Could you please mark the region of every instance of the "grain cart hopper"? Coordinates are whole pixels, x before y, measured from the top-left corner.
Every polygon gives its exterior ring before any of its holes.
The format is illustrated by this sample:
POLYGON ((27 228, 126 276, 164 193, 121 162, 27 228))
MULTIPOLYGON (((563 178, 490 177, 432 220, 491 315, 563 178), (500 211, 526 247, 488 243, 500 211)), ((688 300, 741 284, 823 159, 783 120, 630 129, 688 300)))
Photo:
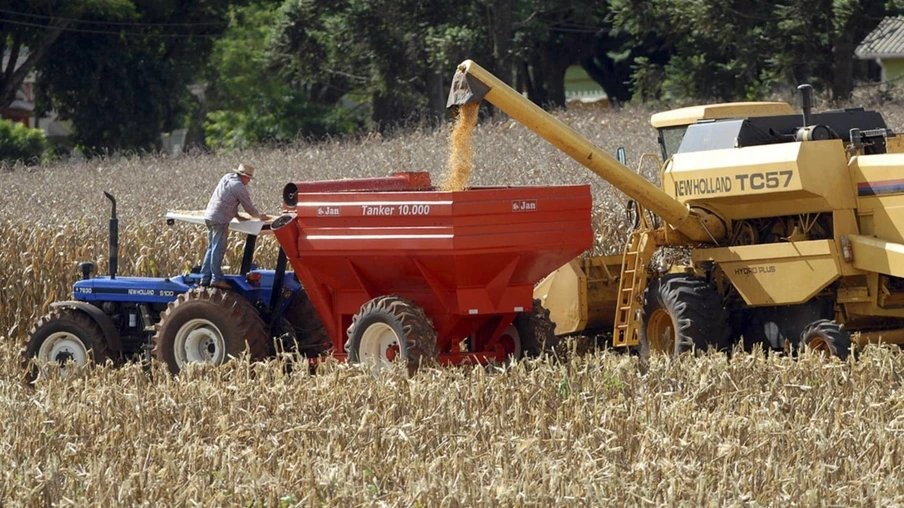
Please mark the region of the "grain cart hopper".
POLYGON ((691 349, 726 348, 743 339, 745 346, 777 349, 809 347, 843 358, 849 354, 852 330, 858 342, 881 341, 904 344, 904 158, 901 139, 887 128, 880 114, 859 108, 813 113, 811 87, 802 84, 802 113, 797 114, 785 103, 741 103, 700 107, 653 115, 665 161, 660 167, 661 189, 600 150, 471 61, 459 65, 449 99, 449 107, 487 100, 628 195, 646 210, 658 216, 666 225, 656 228, 643 210, 638 228, 630 233, 619 263, 611 257, 574 260, 542 282, 535 293, 565 325, 558 333, 581 332, 592 326, 612 325, 614 346, 677 354, 691 349), (685 261, 667 266, 652 266, 653 255, 665 247, 680 247, 687 255, 685 261))
MULTIPOLYGON (((187 363, 198 362, 220 364, 246 351, 253 360, 273 356, 276 347, 310 356, 322 354, 327 341, 323 327, 304 291, 291 272, 286 272, 286 256, 280 251, 276 270, 260 270, 252 263, 257 237, 270 234, 269 224, 258 220, 231 221, 230 231, 246 234, 243 256, 239 273, 225 276, 232 289, 224 290, 199 287, 199 273, 187 273, 165 278, 122 276, 118 274, 119 221, 114 196, 104 193, 112 205, 109 233, 109 275, 94 277, 95 263, 80 263, 82 278, 73 284, 73 300, 51 303, 49 312, 38 320, 29 332, 21 355, 27 380, 34 380, 42 373, 41 366, 53 363, 82 365, 112 361, 115 365, 130 359, 149 360, 152 354, 176 373, 187 363)), ((203 224, 203 212, 169 212, 167 223, 182 222, 203 224)))
POLYGON ((332 356, 381 368, 397 358, 413 369, 421 362, 436 360, 445 364, 503 362, 512 357, 536 355, 555 343, 554 326, 532 294, 535 283, 557 267, 586 250, 592 242, 590 186, 479 187, 458 191, 438 191, 432 187, 428 173, 404 173, 378 181, 349 180, 289 183, 284 190, 284 205, 289 212, 273 222, 272 228, 332 339, 332 356))

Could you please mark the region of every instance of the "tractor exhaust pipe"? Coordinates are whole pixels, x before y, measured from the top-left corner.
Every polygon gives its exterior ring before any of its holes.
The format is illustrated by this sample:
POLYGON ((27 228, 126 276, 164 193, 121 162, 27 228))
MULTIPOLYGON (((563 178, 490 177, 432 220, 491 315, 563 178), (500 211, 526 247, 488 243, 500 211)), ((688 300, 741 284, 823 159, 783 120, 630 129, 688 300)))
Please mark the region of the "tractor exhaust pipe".
POLYGON ((663 219, 674 228, 692 240, 707 243, 715 243, 726 236, 726 225, 719 217, 705 210, 696 208, 690 209, 635 172, 595 146, 575 131, 527 99, 471 60, 467 60, 459 65, 453 80, 446 107, 459 106, 486 100, 537 134, 663 219))
POLYGON ((118 235, 118 220, 116 210, 116 200, 113 195, 105 191, 104 192, 105 197, 111 201, 112 205, 111 218, 109 224, 109 275, 111 279, 115 279, 118 268, 118 252, 119 248, 118 235))

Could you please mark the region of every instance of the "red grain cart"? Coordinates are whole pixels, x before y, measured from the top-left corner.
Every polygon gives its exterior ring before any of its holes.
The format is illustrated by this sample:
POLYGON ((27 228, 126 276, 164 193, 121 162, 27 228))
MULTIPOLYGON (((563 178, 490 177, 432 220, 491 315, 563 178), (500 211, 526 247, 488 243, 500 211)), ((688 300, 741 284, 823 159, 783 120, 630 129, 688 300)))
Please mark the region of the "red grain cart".
POLYGON ((555 338, 548 314, 531 296, 536 282, 592 245, 590 186, 483 187, 451 192, 432 189, 428 173, 401 173, 385 178, 287 184, 283 197, 288 212, 272 224, 272 228, 332 339, 332 355, 381 366, 401 355, 414 368, 422 359, 437 358, 441 364, 483 363, 539 353, 544 344, 550 347, 555 338))

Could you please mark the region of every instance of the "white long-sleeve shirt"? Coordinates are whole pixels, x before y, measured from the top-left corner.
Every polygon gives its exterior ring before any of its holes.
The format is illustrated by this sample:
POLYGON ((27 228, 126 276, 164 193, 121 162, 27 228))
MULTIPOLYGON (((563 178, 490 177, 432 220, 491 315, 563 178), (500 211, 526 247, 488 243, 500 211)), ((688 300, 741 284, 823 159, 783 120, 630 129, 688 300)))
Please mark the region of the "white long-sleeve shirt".
POLYGON ((238 174, 234 173, 228 173, 222 177, 213 192, 206 209, 204 218, 214 223, 224 224, 230 222, 236 215, 240 204, 247 213, 254 217, 258 217, 262 214, 253 206, 248 189, 242 182, 238 174))

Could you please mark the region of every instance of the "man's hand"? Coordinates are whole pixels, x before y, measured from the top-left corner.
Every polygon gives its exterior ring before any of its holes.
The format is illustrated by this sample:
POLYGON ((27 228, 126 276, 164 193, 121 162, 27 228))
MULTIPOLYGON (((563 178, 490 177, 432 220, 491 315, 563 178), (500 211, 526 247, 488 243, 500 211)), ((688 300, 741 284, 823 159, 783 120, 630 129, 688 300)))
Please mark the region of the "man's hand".
POLYGON ((262 221, 267 222, 274 220, 274 217, 267 214, 263 214, 257 218, 262 221))

